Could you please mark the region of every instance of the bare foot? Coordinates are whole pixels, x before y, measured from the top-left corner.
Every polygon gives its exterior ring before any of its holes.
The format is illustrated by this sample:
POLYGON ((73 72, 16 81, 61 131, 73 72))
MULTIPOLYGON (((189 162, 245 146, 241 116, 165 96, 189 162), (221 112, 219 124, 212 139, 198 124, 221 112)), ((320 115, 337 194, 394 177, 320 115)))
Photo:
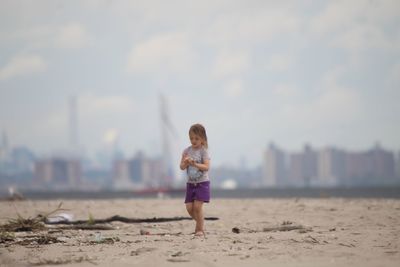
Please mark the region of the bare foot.
POLYGON ((195 232, 194 236, 197 237, 205 237, 205 232, 203 231, 198 231, 196 232, 195 232))

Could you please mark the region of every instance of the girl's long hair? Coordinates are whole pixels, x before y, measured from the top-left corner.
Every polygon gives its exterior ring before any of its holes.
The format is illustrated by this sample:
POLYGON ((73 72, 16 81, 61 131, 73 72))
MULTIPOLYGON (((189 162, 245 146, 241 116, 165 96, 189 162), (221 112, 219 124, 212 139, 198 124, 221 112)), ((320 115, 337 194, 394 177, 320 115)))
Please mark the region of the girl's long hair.
POLYGON ((202 138, 204 142, 203 145, 206 148, 208 148, 208 144, 206 131, 203 125, 199 124, 195 124, 191 126, 189 130, 189 134, 192 133, 196 135, 197 135, 202 138))

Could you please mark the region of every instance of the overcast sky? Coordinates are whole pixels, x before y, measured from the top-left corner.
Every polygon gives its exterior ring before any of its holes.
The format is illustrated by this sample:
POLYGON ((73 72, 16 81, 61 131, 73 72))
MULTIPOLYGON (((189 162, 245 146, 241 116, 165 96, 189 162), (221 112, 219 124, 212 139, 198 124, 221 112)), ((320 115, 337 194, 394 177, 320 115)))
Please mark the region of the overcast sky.
POLYGON ((299 151, 307 141, 317 148, 331 145, 352 150, 370 149, 377 140, 386 148, 399 151, 400 145, 400 1, 306 1, 112 1, 32 1, 0 0, 0 130, 7 132, 11 145, 27 145, 40 155, 68 148, 68 99, 72 94, 78 97, 79 141, 91 156, 117 137, 119 148, 131 157, 139 148, 149 155, 157 155, 161 151, 159 95, 164 94, 168 101, 171 119, 178 132, 178 155, 189 143, 187 132, 191 124, 199 122, 204 124, 207 130, 213 164, 237 164, 243 157, 249 166, 260 164, 262 153, 270 141, 289 151, 299 151))

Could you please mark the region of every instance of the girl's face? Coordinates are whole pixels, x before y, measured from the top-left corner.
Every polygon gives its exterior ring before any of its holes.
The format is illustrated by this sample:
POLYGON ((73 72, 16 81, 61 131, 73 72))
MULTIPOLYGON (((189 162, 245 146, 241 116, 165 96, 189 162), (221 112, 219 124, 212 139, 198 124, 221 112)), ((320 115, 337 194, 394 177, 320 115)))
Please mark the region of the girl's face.
POLYGON ((192 147, 198 149, 196 148, 201 148, 202 144, 203 144, 203 140, 200 136, 193 133, 189 133, 190 141, 192 145, 192 147))

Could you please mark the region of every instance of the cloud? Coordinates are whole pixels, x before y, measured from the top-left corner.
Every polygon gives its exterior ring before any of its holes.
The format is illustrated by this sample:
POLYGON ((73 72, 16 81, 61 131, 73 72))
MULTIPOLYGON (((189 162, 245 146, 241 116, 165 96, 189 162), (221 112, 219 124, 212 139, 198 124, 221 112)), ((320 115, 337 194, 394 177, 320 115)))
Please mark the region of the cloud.
POLYGON ((235 98, 240 96, 244 93, 244 89, 243 82, 241 79, 236 79, 228 82, 225 86, 224 90, 224 94, 229 97, 235 98))
POLYGON ((41 50, 45 53, 44 49, 54 48, 61 49, 79 49, 91 45, 92 41, 92 37, 82 24, 75 22, 71 22, 58 25, 48 24, 34 24, 27 27, 17 28, 4 34, 4 36, 0 36, 0 41, 11 43, 17 42, 25 44, 22 47, 24 51, 36 51, 41 50))
POLYGON ((273 71, 287 71, 293 64, 293 60, 291 56, 283 54, 278 54, 276 55, 272 55, 272 56, 267 65, 267 69, 273 71))
POLYGON ((76 49, 85 47, 89 45, 90 43, 90 38, 88 33, 84 27, 80 24, 76 23, 71 23, 67 25, 62 27, 58 30, 58 31, 55 36, 54 42, 56 46, 57 47, 61 48, 76 49))
POLYGON ((244 72, 248 70, 250 66, 250 62, 249 55, 245 52, 242 51, 238 52, 228 51, 223 51, 216 57, 213 69, 213 74, 217 77, 221 77, 237 75, 244 74, 244 72))
POLYGON ((249 9, 244 8, 235 10, 235 12, 221 12, 216 18, 205 32, 206 39, 208 43, 220 47, 244 45, 247 46, 252 46, 258 43, 269 41, 277 37, 286 35, 292 33, 297 33, 302 24, 302 19, 295 13, 290 9, 285 6, 273 6, 273 5, 267 8, 249 9))
POLYGON ((114 95, 104 96, 99 96, 92 94, 88 93, 79 97, 79 106, 83 108, 83 113, 93 116, 99 113, 121 113, 121 114, 133 112, 136 106, 134 102, 131 98, 123 96, 114 95))
MULTIPOLYGON (((347 67, 337 67, 321 77, 318 89, 314 92, 313 96, 305 97, 301 99, 296 98, 295 101, 286 101, 281 110, 283 116, 282 120, 286 121, 290 121, 295 124, 299 123, 299 128, 312 129, 316 127, 325 127, 329 128, 336 127, 340 127, 340 125, 351 123, 360 118, 362 109, 363 108, 361 95, 353 88, 340 84, 339 80, 346 71, 347 67)), ((278 94, 291 96, 295 94, 293 87, 278 87, 278 94)))
POLYGON ((17 55, 8 62, 4 67, 0 69, 0 80, 5 80, 20 76, 22 76, 45 71, 47 68, 47 64, 41 56, 37 55, 17 55))
POLYGON ((391 67, 388 73, 388 76, 386 80, 385 78, 385 83, 390 89, 395 90, 396 90, 396 92, 400 93, 399 91, 400 83, 400 62, 391 67))
POLYGON ((357 51, 365 49, 377 48, 386 49, 384 50, 398 49, 397 45, 400 45, 400 43, 396 40, 391 40, 384 33, 381 29, 375 26, 363 25, 357 25, 345 31, 339 35, 332 41, 332 45, 338 47, 343 48, 349 50, 357 51))
POLYGON ((294 97, 298 91, 298 88, 295 86, 291 84, 285 83, 280 83, 282 84, 277 84, 273 90, 274 94, 278 97, 286 98, 290 97, 294 97))
POLYGON ((186 35, 178 32, 171 33, 161 33, 139 43, 133 47, 128 57, 127 70, 132 73, 137 73, 141 74, 150 73, 179 73, 191 69, 195 60, 195 52, 186 35))
POLYGON ((357 0, 353 1, 330 1, 324 10, 316 16, 310 20, 310 33, 326 37, 332 46, 354 51, 361 49, 376 48, 389 49, 398 51, 399 41, 399 35, 393 38, 392 34, 385 30, 386 26, 398 20, 398 11, 400 8, 400 1, 372 1, 357 0))

